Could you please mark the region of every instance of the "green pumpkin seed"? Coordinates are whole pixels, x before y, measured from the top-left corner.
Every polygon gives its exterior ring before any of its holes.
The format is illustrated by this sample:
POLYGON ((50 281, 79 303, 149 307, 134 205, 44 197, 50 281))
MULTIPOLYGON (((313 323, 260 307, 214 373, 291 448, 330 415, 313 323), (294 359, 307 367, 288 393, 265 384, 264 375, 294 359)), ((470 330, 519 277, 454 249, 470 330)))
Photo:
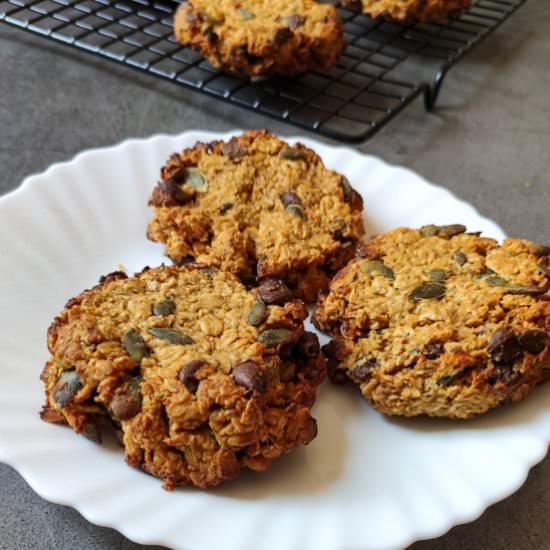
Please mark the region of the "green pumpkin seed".
POLYGON ((289 329, 268 329, 264 331, 259 335, 258 340, 262 344, 267 347, 273 347, 291 342, 293 337, 293 333, 289 329))
POLYGON ((53 389, 53 398, 58 405, 63 408, 76 394, 80 390, 82 386, 80 377, 76 370, 69 370, 62 373, 53 389))
POLYGON ((452 375, 447 375, 440 378, 437 382, 437 384, 441 386, 445 386, 449 385, 462 375, 469 369, 465 368, 452 375))
POLYGON ((251 326, 257 326, 261 324, 265 320, 267 316, 267 309, 265 304, 261 300, 257 299, 253 304, 248 314, 247 321, 251 326))
POLYGON ((439 226, 430 224, 422 227, 419 230, 422 237, 426 237, 437 236, 445 238, 450 238, 454 236, 466 232, 466 227, 461 224, 455 224, 445 225, 439 226))
POLYGON ((305 153, 299 149, 293 148, 289 148, 279 151, 279 157, 283 159, 292 161, 303 160, 307 158, 305 153))
POLYGON ((483 272, 480 273, 474 276, 474 280, 479 280, 488 277, 492 276, 496 276, 496 273, 492 270, 491 269, 486 267, 483 272))
POLYGON ((98 425, 92 422, 87 422, 82 429, 81 434, 89 440, 95 443, 101 443, 101 434, 98 425))
POLYGON ((189 336, 181 333, 175 330, 170 328, 159 327, 157 328, 152 328, 148 331, 151 335, 155 337, 166 341, 173 344, 182 345, 189 345, 194 343, 194 339, 189 336))
POLYGON ((433 281, 438 282, 442 282, 444 281, 452 275, 452 272, 450 271, 445 270, 441 269, 434 269, 430 271, 427 274, 433 281))
POLYGON ((491 275, 491 276, 486 277, 485 282, 491 286, 498 287, 507 285, 509 281, 503 278, 496 275, 491 275))
POLYGON ((237 12, 243 19, 248 20, 254 19, 256 17, 255 14, 244 8, 237 8, 237 12))
POLYGON ((521 295, 534 296, 541 295, 546 293, 548 289, 532 285, 513 285, 506 287, 505 292, 509 294, 516 295, 521 295))
POLYGON ((377 260, 365 260, 361 265, 361 271, 371 276, 375 273, 378 273, 383 276, 389 279, 394 279, 394 274, 392 270, 381 261, 377 260))
POLYGON ((170 299, 166 299, 153 305, 152 311, 154 315, 160 316, 164 316, 172 314, 176 310, 176 305, 174 301, 170 299))
POLYGON ((428 282, 430 283, 425 283, 417 287, 409 294, 409 298, 414 301, 429 299, 440 298, 444 296, 446 291, 446 287, 444 284, 436 282, 428 282))
POLYGON ((296 204, 292 204, 287 207, 286 210, 289 214, 302 219, 305 217, 303 210, 300 206, 296 204))
POLYGON ((125 333, 122 340, 123 347, 134 361, 135 363, 139 365, 141 361, 148 353, 147 345, 138 331, 132 328, 125 333))
POLYGON ((467 257, 461 250, 454 255, 454 260, 459 266, 463 266, 467 261, 467 257))
POLYGON ((437 235, 438 231, 438 226, 432 225, 426 225, 421 227, 419 231, 421 236, 424 237, 429 237, 437 235))
POLYGON ((341 186, 343 194, 344 200, 346 203, 350 203, 352 199, 353 195, 353 190, 351 185, 348 179, 344 176, 342 176, 341 182, 341 186))
POLYGON ((208 189, 208 184, 204 176, 202 175, 197 167, 188 167, 186 168, 184 184, 188 185, 193 188, 200 192, 206 192, 208 189))
POLYGON ((550 277, 550 268, 542 264, 538 264, 537 267, 548 277, 550 277))

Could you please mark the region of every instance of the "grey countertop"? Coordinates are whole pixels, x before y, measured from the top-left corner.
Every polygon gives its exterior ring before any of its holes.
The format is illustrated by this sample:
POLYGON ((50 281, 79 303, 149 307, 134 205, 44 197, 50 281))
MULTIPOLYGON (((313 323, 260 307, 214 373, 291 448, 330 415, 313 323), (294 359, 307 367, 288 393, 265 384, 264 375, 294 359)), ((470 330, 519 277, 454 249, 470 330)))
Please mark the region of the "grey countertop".
MULTIPOLYGON (((548 0, 530 0, 508 22, 448 74, 437 111, 427 115, 418 100, 373 139, 356 148, 410 168, 475 205, 481 213, 496 220, 509 234, 550 243, 550 5, 548 0)), ((53 162, 66 160, 82 149, 113 144, 128 137, 146 136, 159 132, 174 133, 193 128, 225 131, 237 127, 266 127, 285 136, 299 133, 296 129, 104 61, 100 61, 0 24, 0 164, 2 171, 0 194, 14 188, 29 174, 42 171, 53 162)), ((67 550, 77 548, 100 550, 147 548, 131 542, 115 531, 90 524, 74 510, 46 502, 36 495, 12 468, 0 464, 0 549, 44 549, 67 550)), ((504 549, 526 550, 550 548, 550 459, 546 459, 532 470, 524 486, 513 496, 491 508, 475 522, 455 528, 437 540, 415 543, 413 550, 504 549)))

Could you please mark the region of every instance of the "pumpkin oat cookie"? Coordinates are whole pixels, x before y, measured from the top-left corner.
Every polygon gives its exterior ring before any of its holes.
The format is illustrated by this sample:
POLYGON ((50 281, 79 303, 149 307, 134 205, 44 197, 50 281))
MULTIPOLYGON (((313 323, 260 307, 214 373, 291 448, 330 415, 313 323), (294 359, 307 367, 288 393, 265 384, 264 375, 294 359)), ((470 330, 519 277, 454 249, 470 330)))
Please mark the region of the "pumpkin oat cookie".
POLYGON ((359 10, 368 15, 375 18, 382 18, 399 22, 407 23, 420 22, 445 22, 450 14, 461 11, 470 7, 472 0, 342 0, 342 5, 347 8, 359 10))
POLYGON ((310 0, 198 0, 188 0, 179 7, 174 18, 174 31, 177 41, 200 51, 216 68, 235 75, 279 75, 292 77, 314 69, 327 69, 333 66, 344 47, 343 28, 335 7, 310 0))
POLYGON ((500 246, 494 240, 467 233, 461 225, 432 226, 417 230, 401 228, 372 238, 358 248, 358 256, 336 275, 327 294, 320 299, 314 318, 317 327, 331 334, 334 338, 324 349, 329 361, 329 375, 334 382, 354 382, 372 406, 385 414, 407 416, 426 415, 439 417, 468 418, 508 402, 521 400, 546 377, 550 366, 550 272, 548 256, 550 249, 524 240, 507 239, 500 246))
POLYGON ((319 290, 327 287, 331 276, 353 256, 355 245, 364 233, 362 221, 362 199, 352 188, 345 177, 326 168, 317 154, 300 144, 292 146, 265 131, 248 131, 226 142, 201 143, 172 156, 161 172, 161 181, 153 191, 149 204, 153 207, 154 215, 148 226, 147 236, 152 240, 165 244, 165 254, 175 262, 196 261, 229 271, 248 281, 261 280, 272 277, 284 280, 296 296, 308 302, 315 302, 319 290))
POLYGON ((181 268, 164 266, 146 270, 130 278, 120 272, 109 274, 95 287, 70 300, 48 330, 48 345, 51 355, 42 373, 47 398, 41 417, 46 421, 67 424, 75 431, 99 443, 101 426, 112 425, 124 446, 127 463, 163 480, 166 489, 189 484, 204 488, 235 478, 243 468, 264 471, 273 460, 299 446, 310 442, 316 436, 316 423, 309 413, 315 399, 315 389, 325 376, 325 363, 315 334, 304 332, 303 322, 307 314, 301 301, 293 300, 283 282, 271 280, 250 292, 233 275, 210 268, 190 265, 181 268))

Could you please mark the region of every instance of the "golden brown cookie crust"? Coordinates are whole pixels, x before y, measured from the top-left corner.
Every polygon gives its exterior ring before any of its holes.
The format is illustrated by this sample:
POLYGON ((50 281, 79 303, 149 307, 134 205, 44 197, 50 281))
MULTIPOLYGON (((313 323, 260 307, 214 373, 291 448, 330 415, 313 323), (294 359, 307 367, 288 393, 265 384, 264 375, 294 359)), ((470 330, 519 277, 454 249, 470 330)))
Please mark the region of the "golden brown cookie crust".
POLYGON ((342 0, 342 5, 351 9, 359 10, 368 15, 375 18, 383 18, 399 22, 409 23, 416 22, 442 22, 447 20, 450 14, 470 8, 471 0, 342 0))
POLYGON ((48 347, 51 354, 42 374, 46 392, 46 402, 42 415, 43 420, 68 424, 74 430, 99 443, 101 426, 112 424, 123 443, 128 464, 163 479, 165 488, 191 484, 204 488, 235 478, 243 468, 264 471, 275 458, 316 437, 316 423, 309 413, 315 399, 315 388, 324 379, 325 363, 315 336, 302 329, 306 313, 302 302, 290 298, 290 292, 277 282, 266 288, 249 291, 231 274, 200 266, 164 267, 146 270, 130 279, 118 272, 108 276, 97 286, 70 300, 48 330, 48 347))
POLYGON ((214 2, 207 0, 188 0, 179 7, 174 18, 174 30, 177 41, 198 50, 216 67, 228 73, 239 75, 280 75, 292 77, 314 69, 327 69, 333 66, 344 47, 343 28, 337 12, 334 6, 317 3, 311 0, 218 0, 214 2))
POLYGON ((364 233, 362 221, 362 200, 343 176, 325 168, 317 153, 299 144, 292 146, 265 131, 248 131, 226 143, 221 141, 197 145, 172 156, 161 172, 161 181, 154 190, 149 203, 155 211, 147 232, 149 239, 165 244, 165 254, 178 263, 191 259, 235 273, 247 280, 273 277, 285 280, 296 296, 308 302, 315 302, 319 289, 327 288, 330 277, 352 257, 355 245, 364 233))
POLYGON ((385 414, 407 416, 426 415, 456 418, 469 418, 505 403, 523 399, 535 385, 542 381, 550 367, 550 313, 548 249, 523 240, 509 239, 499 246, 496 241, 473 234, 466 234, 462 225, 427 226, 418 230, 400 228, 372 238, 358 249, 359 257, 353 260, 331 281, 329 293, 320 299, 314 318, 317 327, 330 333, 335 339, 324 349, 329 359, 329 373, 334 381, 352 380, 374 407, 385 414))

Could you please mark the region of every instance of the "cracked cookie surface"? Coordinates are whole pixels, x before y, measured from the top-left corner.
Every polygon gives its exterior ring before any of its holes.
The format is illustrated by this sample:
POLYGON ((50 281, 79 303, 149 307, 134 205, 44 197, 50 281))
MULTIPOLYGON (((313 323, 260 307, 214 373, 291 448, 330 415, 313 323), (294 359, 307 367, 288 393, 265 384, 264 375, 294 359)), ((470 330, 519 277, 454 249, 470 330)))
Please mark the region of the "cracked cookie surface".
POLYGON ((468 418, 508 402, 524 399, 534 386, 544 380, 550 368, 550 312, 548 248, 518 239, 507 239, 499 246, 496 241, 467 233, 462 225, 445 226, 426 226, 418 230, 400 228, 372 238, 358 248, 358 256, 334 277, 327 295, 321 297, 313 319, 316 326, 332 335, 333 339, 324 349, 329 362, 329 374, 334 382, 354 382, 373 407, 386 414, 408 416, 425 415, 456 418, 468 418))
POLYGON ((469 8, 471 4, 471 0, 342 0, 342 5, 348 8, 362 11, 362 12, 375 18, 383 18, 399 22, 407 23, 418 22, 442 22, 447 20, 450 14, 469 8))
POLYGON ((148 226, 147 236, 154 241, 164 243, 166 255, 177 263, 194 260, 235 273, 245 281, 261 280, 271 277, 284 280, 296 296, 308 302, 315 302, 319 289, 326 289, 331 276, 353 256, 355 246, 364 232, 362 220, 362 198, 352 188, 345 177, 325 167, 317 153, 300 144, 290 145, 265 131, 248 131, 226 142, 220 141, 197 145, 172 156, 161 172, 161 181, 156 187, 149 202, 155 212, 148 226))
POLYGON ((315 397, 315 388, 324 379, 325 363, 316 336, 303 330, 303 322, 307 314, 302 302, 293 299, 282 283, 273 281, 250 292, 232 274, 191 264, 181 268, 164 266, 146 270, 130 278, 120 272, 109 274, 95 287, 70 300, 48 330, 48 347, 51 354, 41 376, 46 392, 46 403, 41 415, 44 420, 69 425, 74 431, 100 443, 102 427, 112 426, 124 446, 128 464, 162 479, 166 489, 189 484, 206 488, 237 477, 242 469, 265 470, 273 460, 299 446, 310 442, 316 436, 316 424, 310 413, 315 397))
POLYGON ((174 31, 177 41, 198 50, 216 68, 235 75, 279 75, 292 77, 314 69, 327 69, 333 66, 344 47, 343 28, 336 9, 332 5, 320 4, 311 0, 218 0, 214 2, 207 0, 188 0, 179 7, 174 18, 174 31))

